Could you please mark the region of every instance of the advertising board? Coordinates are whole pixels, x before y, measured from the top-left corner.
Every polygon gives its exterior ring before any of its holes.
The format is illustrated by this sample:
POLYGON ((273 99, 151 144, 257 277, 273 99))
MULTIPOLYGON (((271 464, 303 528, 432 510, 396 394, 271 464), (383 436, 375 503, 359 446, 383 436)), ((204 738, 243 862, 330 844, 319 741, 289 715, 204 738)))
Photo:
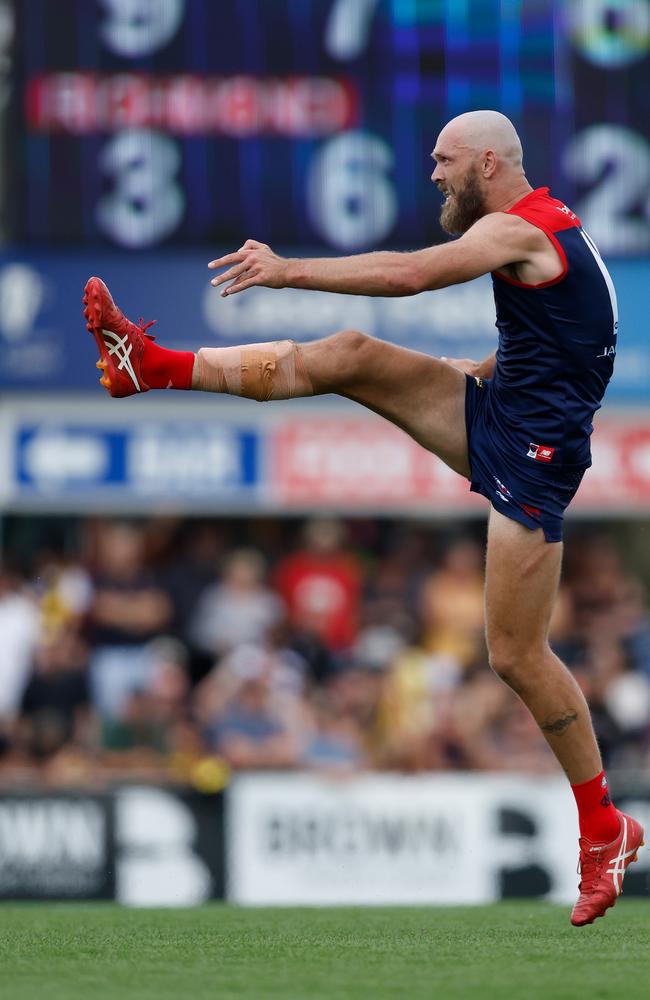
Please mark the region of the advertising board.
POLYGON ((227 898, 239 903, 267 905, 412 904, 483 904, 507 896, 538 896, 565 903, 575 897, 577 824, 571 792, 562 778, 536 778, 534 784, 521 776, 467 775, 407 776, 373 775, 340 782, 304 775, 239 775, 229 790, 227 821, 227 898))
MULTIPOLYGON (((485 499, 469 492, 468 483, 392 424, 359 408, 318 401, 312 404, 293 400, 270 408, 226 399, 202 398, 200 405, 176 409, 177 419, 171 423, 167 411, 152 402, 143 420, 133 419, 141 400, 129 401, 123 412, 132 419, 116 419, 103 399, 90 420, 87 411, 77 406, 52 406, 41 400, 30 406, 5 404, 0 410, 0 508, 93 510, 100 501, 108 509, 149 510, 151 503, 217 513, 254 511, 297 512, 319 509, 344 513, 401 511, 434 516, 479 515, 487 510, 485 499)), ((644 514, 650 509, 650 417, 641 411, 598 414, 592 441, 593 465, 587 472, 567 515, 644 514)))
POLYGON ((135 785, 118 788, 103 794, 72 793, 42 794, 0 794, 0 900, 80 900, 113 899, 124 904, 148 906, 196 905, 224 895, 223 853, 223 799, 221 795, 200 795, 189 790, 135 785))
POLYGON ((0 899, 113 899, 115 888, 113 861, 113 817, 111 800, 103 796, 80 794, 33 795, 7 794, 0 796, 0 899))
POLYGON ((45 419, 20 425, 15 438, 14 467, 16 482, 21 493, 45 496, 119 493, 128 490, 138 497, 210 495, 214 499, 221 497, 231 498, 254 489, 257 483, 257 433, 246 428, 225 428, 205 422, 188 421, 171 423, 147 420, 126 426, 103 425, 85 420, 57 422, 45 419))
MULTIPOLYGON (((225 793, 204 795, 179 787, 128 785, 99 794, 80 792, 0 794, 0 900, 113 900, 129 906, 196 906, 219 898, 246 905, 481 904, 505 898, 541 898, 569 905, 576 895, 577 820, 571 792, 563 778, 483 773, 417 775, 375 774, 334 780, 311 774, 253 773, 236 775, 225 793)), ((616 779, 612 783, 618 805, 650 829, 650 785, 616 779)), ((650 851, 644 850, 625 878, 625 896, 650 896, 650 851)))

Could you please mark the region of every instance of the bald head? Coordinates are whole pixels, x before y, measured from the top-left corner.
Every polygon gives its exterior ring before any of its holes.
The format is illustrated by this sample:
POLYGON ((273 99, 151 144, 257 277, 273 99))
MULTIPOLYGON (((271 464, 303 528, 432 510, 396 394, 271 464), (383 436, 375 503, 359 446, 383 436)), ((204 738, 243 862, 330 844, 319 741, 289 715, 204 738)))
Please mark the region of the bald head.
POLYGON ((439 137, 439 143, 449 143, 459 149, 466 149, 477 155, 491 150, 503 162, 521 170, 523 154, 520 139, 512 123, 504 114, 491 110, 478 110, 462 114, 451 120, 443 129, 439 137))
POLYGON ((490 110, 480 110, 465 113, 453 119, 442 129, 433 152, 436 165, 432 178, 446 197, 441 214, 441 225, 450 233, 464 232, 485 214, 507 208, 531 189, 525 177, 522 162, 522 146, 512 122, 501 113, 490 110))

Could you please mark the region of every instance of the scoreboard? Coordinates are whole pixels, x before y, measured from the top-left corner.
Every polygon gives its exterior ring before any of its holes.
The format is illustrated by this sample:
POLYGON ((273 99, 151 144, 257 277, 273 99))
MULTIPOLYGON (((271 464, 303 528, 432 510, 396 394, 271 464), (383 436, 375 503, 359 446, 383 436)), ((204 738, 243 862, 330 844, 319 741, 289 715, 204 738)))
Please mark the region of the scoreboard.
POLYGON ((239 245, 248 236, 281 245, 348 253, 383 246, 405 248, 440 241, 438 194, 430 182, 430 155, 438 131, 450 117, 472 108, 496 108, 511 117, 522 135, 527 173, 534 186, 547 184, 576 210, 606 255, 650 252, 650 0, 242 0, 14 0, 9 99, 4 109, 3 194, 7 233, 14 243, 90 243, 136 250, 174 244, 239 245))

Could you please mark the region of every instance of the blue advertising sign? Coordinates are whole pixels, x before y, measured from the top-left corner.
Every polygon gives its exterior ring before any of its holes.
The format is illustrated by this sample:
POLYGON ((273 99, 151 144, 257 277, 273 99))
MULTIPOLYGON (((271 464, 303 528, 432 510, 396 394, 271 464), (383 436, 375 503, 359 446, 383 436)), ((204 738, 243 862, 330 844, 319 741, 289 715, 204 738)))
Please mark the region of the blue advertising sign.
MULTIPOLYGON (((208 258, 230 248, 216 248, 212 251, 155 251, 139 254, 111 251, 91 256, 78 252, 0 254, 0 389, 66 392, 82 389, 98 391, 95 342, 85 329, 81 300, 85 282, 92 272, 104 277, 120 307, 132 318, 159 319, 155 332, 165 347, 195 351, 201 345, 220 346, 290 337, 300 341, 322 337, 344 328, 356 328, 387 341, 435 355, 483 358, 496 348, 495 314, 491 283, 487 276, 465 284, 406 298, 369 298, 291 289, 254 288, 224 300, 209 283, 208 258)), ((607 401, 635 404, 650 402, 650 342, 646 335, 649 266, 645 259, 608 262, 618 293, 620 318, 619 347, 614 377, 607 401)))
POLYGON ((95 494, 105 497, 129 495, 139 497, 227 500, 254 496, 259 483, 258 438, 254 430, 188 421, 178 424, 140 421, 136 426, 110 427, 90 423, 67 421, 58 425, 48 422, 26 424, 17 428, 14 440, 14 480, 20 496, 57 498, 95 494))

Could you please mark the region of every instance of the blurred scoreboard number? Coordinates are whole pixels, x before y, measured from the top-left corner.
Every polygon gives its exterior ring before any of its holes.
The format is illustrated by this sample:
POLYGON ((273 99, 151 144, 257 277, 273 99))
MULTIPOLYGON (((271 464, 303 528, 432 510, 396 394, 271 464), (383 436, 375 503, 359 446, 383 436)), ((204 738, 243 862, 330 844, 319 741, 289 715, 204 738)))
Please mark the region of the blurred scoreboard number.
POLYGON ((439 240, 439 200, 429 184, 429 155, 440 127, 449 117, 473 107, 496 107, 512 117, 522 132, 529 176, 534 185, 547 183, 574 207, 604 254, 646 253, 650 248, 650 122, 646 111, 650 67, 650 0, 577 0, 555 5, 539 0, 508 5, 482 0, 305 0, 299 4, 284 0, 126 0, 23 0, 14 4, 12 122, 15 127, 7 200, 11 236, 20 241, 98 241, 139 250, 168 242, 238 242, 248 235, 285 245, 321 246, 344 252, 384 245, 407 247, 439 240))

